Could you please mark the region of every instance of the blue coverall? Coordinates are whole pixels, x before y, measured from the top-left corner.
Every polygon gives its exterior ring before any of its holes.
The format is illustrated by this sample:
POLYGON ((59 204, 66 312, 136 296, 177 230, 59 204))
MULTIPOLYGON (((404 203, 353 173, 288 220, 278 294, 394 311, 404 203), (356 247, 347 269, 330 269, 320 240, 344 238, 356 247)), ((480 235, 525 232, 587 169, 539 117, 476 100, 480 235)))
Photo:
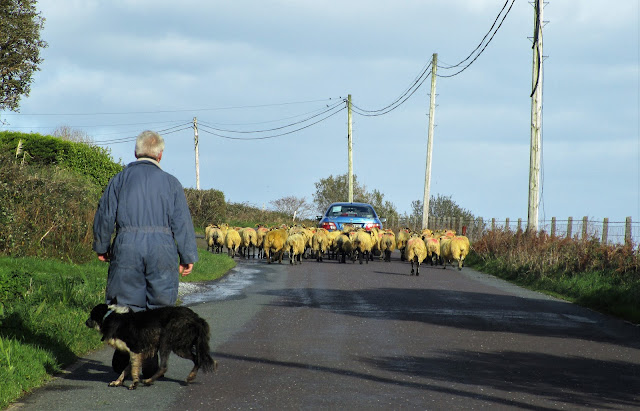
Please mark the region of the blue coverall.
POLYGON ((129 164, 109 182, 99 202, 93 225, 94 238, 93 249, 98 255, 109 251, 110 259, 106 291, 106 303, 128 306, 135 311, 175 305, 177 298, 179 280, 178 265, 197 262, 198 258, 193 225, 182 185, 175 177, 161 169, 157 163, 142 158, 129 164), (111 245, 111 238, 115 228, 116 235, 111 245))

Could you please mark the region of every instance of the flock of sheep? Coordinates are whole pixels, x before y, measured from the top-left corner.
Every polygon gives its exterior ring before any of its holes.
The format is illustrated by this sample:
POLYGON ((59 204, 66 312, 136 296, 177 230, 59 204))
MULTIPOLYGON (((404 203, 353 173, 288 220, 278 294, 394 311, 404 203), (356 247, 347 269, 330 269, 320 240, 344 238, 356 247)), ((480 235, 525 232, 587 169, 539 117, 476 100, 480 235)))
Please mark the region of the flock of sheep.
POLYGON ((220 225, 211 224, 205 228, 205 238, 208 250, 219 253, 226 247, 229 257, 240 255, 246 258, 256 258, 256 250, 258 258, 265 258, 269 264, 275 261, 282 263, 283 255, 288 254, 290 264, 301 264, 303 258, 311 257, 320 263, 325 257, 338 259, 340 263, 345 263, 347 259, 367 263, 379 254, 381 260, 390 261, 392 252, 397 249, 401 252, 402 261, 411 261, 411 275, 419 276, 419 266, 427 257, 431 264, 442 264, 444 268, 455 261, 461 271, 464 260, 470 249, 470 244, 467 236, 459 236, 452 230, 433 231, 425 229, 420 232, 414 232, 407 228, 401 229, 396 233, 389 229, 379 230, 374 228, 369 231, 345 225, 342 230, 330 231, 322 228, 298 226, 289 227, 283 226, 269 228, 263 225, 252 227, 230 227, 225 223, 220 225))

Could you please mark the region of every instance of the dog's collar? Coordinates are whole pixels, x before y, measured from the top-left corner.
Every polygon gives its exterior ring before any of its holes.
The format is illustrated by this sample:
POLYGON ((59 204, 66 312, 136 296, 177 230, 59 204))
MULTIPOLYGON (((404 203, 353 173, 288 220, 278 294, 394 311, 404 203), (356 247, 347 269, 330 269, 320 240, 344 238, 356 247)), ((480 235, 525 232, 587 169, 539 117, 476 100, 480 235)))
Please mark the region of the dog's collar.
POLYGON ((111 309, 109 309, 105 315, 103 317, 103 321, 112 313, 115 311, 111 309))

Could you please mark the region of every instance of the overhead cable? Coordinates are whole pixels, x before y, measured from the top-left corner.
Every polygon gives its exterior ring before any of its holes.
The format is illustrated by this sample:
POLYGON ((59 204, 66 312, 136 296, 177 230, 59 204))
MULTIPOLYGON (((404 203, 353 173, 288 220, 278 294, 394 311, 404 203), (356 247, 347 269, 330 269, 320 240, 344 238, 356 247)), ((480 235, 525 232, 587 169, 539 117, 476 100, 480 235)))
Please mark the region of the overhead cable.
MULTIPOLYGON (((510 5, 499 24, 488 40, 484 46, 476 56, 466 65, 461 69, 455 73, 450 75, 445 75, 437 74, 438 77, 444 78, 453 77, 461 73, 473 64, 484 51, 490 43, 504 22, 515 2, 515 0, 512 0, 510 5)), ((438 66, 438 68, 449 69, 457 67, 468 59, 478 49, 486 37, 486 34, 479 46, 465 59, 459 63, 455 65, 451 66, 438 66)), ((498 15, 498 19, 504 10, 504 6, 498 15)), ((494 25, 492 25, 492 29, 496 23, 494 21, 494 25)), ((491 28, 487 34, 487 35, 491 32, 491 28)))
POLYGON ((470 59, 473 54, 481 47, 488 36, 492 31, 502 13, 505 9, 509 1, 510 0, 506 0, 504 5, 499 13, 496 17, 492 25, 481 41, 478 45, 465 59, 454 65, 449 65, 445 67, 445 66, 438 65, 438 68, 443 69, 451 69, 457 67, 461 65, 469 59, 470 59))
POLYGON ((218 132, 232 133, 245 134, 264 133, 269 132, 280 130, 298 125, 304 123, 329 112, 333 110, 337 107, 342 105, 342 100, 324 109, 320 112, 304 119, 285 125, 277 127, 267 129, 257 130, 242 130, 224 129, 218 128, 201 121, 199 121, 199 125, 204 125, 209 128, 218 132))
POLYGON ((219 132, 210 131, 208 126, 199 124, 199 131, 201 131, 218 137, 233 140, 240 140, 244 141, 261 140, 276 138, 294 133, 310 127, 328 119, 346 109, 347 108, 341 105, 338 106, 334 105, 331 110, 335 110, 326 116, 314 122, 290 131, 285 132, 273 135, 257 137, 233 137, 217 133, 219 132))
MULTIPOLYGON (((100 146, 115 144, 125 143, 134 141, 137 139, 137 135, 135 136, 129 136, 125 137, 106 140, 102 140, 94 141, 92 144, 100 146)), ((185 130, 193 128, 192 123, 188 122, 183 124, 172 127, 162 130, 157 131, 159 134, 166 135, 185 130), (183 127, 176 130, 174 129, 179 127, 183 127)))
MULTIPOLYGON (((103 115, 116 115, 139 114, 153 114, 170 113, 191 112, 210 111, 227 110, 251 108, 255 108, 279 106, 302 104, 335 100, 336 97, 332 98, 328 98, 315 100, 300 101, 254 105, 206 108, 171 110, 143 111, 117 112, 76 113, 2 113, 2 116, 80 116, 103 115)), ((341 96, 336 98, 341 100, 341 96)))
POLYGON ((403 104, 424 82, 429 75, 427 74, 431 65, 431 62, 429 62, 406 90, 391 103, 381 109, 371 110, 364 109, 356 106, 352 103, 352 107, 356 108, 355 113, 365 116, 377 116, 386 114, 403 104))

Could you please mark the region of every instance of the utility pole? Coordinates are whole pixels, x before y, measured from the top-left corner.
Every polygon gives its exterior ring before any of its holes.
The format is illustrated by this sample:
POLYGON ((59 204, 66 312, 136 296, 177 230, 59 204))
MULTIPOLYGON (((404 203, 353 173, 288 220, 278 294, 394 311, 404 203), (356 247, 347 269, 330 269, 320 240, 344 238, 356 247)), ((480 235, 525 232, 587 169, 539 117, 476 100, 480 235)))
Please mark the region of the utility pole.
POLYGON ((352 148, 352 115, 351 94, 349 94, 347 102, 348 114, 348 202, 353 202, 353 171, 352 148))
POLYGON ((193 119, 194 136, 195 148, 195 157, 196 179, 196 189, 198 190, 200 189, 199 166, 199 143, 198 136, 197 119, 195 116, 193 119))
POLYGON ((540 184, 541 134, 542 115, 543 47, 543 38, 542 34, 543 18, 543 10, 544 4, 543 0, 534 0, 534 25, 533 48, 533 66, 531 102, 531 132, 530 155, 529 185, 528 206, 528 220, 527 231, 538 231, 539 199, 540 184))
POLYGON ((427 153, 425 177, 425 181, 423 203, 422 228, 428 228, 428 223, 430 196, 431 166, 433 144, 434 132, 435 105, 436 89, 437 59, 437 53, 434 52, 431 65, 431 83, 428 132, 427 153))

